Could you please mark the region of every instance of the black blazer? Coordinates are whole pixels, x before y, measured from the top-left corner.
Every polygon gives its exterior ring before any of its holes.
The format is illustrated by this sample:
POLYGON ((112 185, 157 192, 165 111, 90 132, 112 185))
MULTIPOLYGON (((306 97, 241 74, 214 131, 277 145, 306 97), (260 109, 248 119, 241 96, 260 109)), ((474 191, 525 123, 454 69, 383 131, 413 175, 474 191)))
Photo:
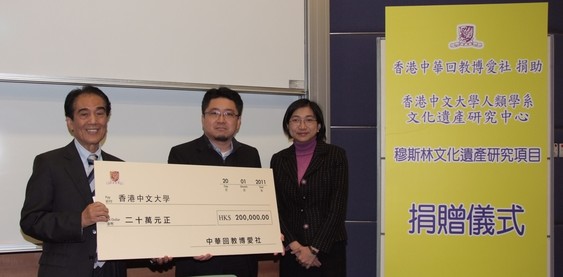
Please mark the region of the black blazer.
POLYGON ((323 252, 330 252, 334 242, 345 241, 347 237, 345 227, 345 222, 348 193, 348 164, 345 152, 342 148, 324 142, 318 141, 311 161, 302 179, 302 185, 298 185, 297 168, 297 163, 294 145, 273 155, 271 161, 276 189, 276 195, 282 232, 285 238, 284 244, 288 244, 293 241, 297 241, 306 246, 311 245, 323 252))
MULTIPOLYGON (((232 141, 233 149, 230 155, 224 161, 220 154, 215 151, 212 145, 206 136, 202 136, 189 142, 178 145, 171 148, 168 159, 168 163, 173 164, 185 164, 215 166, 249 167, 260 168, 261 162, 257 148, 241 143, 234 139, 232 141)), ((211 274, 234 274, 240 277, 254 277, 258 275, 258 261, 256 255, 227 255, 223 256, 216 256, 209 260, 201 262, 191 258, 185 259, 180 258, 175 260, 176 270, 176 276, 208 275, 211 274)))
MULTIPOLYGON (((73 141, 64 147, 41 154, 35 157, 32 174, 27 185, 25 199, 21 213, 20 225, 24 233, 36 239, 43 241, 43 250, 40 260, 39 276, 67 277, 86 276, 91 276, 94 265, 97 245, 96 240, 95 224, 82 229, 81 224, 81 212, 93 201, 85 170, 73 141)), ((102 151, 102 159, 108 161, 121 161, 120 159, 102 151)))
POLYGON ((224 162, 222 158, 213 148, 207 137, 203 134, 200 138, 172 147, 169 154, 168 163, 173 164, 187 164, 198 165, 221 166, 248 167, 261 168, 261 163, 257 148, 239 142, 233 138, 233 151, 224 162))

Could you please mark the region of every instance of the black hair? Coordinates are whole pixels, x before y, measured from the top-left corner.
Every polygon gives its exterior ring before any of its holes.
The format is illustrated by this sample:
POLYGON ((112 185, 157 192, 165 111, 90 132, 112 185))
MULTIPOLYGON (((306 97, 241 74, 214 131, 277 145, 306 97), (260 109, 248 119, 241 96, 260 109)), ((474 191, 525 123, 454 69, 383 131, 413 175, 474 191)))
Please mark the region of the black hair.
POLYGON ((202 114, 204 114, 209 105, 211 100, 217 98, 226 98, 234 102, 237 110, 237 114, 240 116, 242 115, 243 107, 243 102, 238 92, 229 88, 225 87, 221 87, 217 88, 209 89, 204 96, 202 102, 202 114))
POLYGON ((93 94, 98 96, 102 98, 105 103, 105 107, 106 115, 110 117, 111 111, 111 102, 107 96, 102 90, 97 87, 90 85, 86 85, 82 87, 74 89, 67 94, 64 105, 65 116, 73 120, 74 120, 74 105, 78 96, 85 94, 93 94))

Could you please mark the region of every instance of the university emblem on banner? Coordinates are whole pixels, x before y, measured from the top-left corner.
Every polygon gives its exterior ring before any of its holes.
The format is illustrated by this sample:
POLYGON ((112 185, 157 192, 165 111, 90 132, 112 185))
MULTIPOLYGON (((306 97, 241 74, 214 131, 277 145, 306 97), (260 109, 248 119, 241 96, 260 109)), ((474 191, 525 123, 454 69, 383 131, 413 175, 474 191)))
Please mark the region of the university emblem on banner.
POLYGON ((449 47, 450 49, 465 48, 476 48, 478 49, 483 48, 484 44, 483 42, 476 40, 476 29, 475 25, 471 24, 462 24, 457 26, 457 41, 450 42, 449 47))

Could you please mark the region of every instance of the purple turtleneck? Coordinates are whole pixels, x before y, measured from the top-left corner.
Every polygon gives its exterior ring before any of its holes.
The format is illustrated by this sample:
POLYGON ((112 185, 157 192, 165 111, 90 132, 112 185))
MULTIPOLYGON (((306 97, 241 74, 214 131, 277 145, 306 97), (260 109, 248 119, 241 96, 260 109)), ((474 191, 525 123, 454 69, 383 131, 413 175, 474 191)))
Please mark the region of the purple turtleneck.
POLYGON ((313 155, 317 142, 315 138, 310 141, 306 142, 300 142, 294 141, 296 156, 297 164, 298 184, 301 184, 301 181, 304 174, 309 165, 313 155))

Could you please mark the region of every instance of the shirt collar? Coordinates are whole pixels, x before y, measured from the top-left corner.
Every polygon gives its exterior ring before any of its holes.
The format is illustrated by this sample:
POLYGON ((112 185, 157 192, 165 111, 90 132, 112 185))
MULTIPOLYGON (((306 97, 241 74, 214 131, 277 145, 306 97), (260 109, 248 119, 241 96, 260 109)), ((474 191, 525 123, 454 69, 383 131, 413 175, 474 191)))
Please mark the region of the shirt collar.
POLYGON ((76 148, 77 148, 79 154, 82 162, 86 169, 87 165, 87 159, 90 154, 95 154, 98 156, 98 160, 102 160, 101 149, 102 148, 98 147, 97 151, 93 153, 92 153, 85 148, 75 139, 74 138, 74 143, 76 148))
POLYGON ((209 141, 213 149, 221 156, 224 161, 233 151, 233 143, 231 140, 230 148, 229 150, 223 153, 217 146, 210 141, 209 141))

